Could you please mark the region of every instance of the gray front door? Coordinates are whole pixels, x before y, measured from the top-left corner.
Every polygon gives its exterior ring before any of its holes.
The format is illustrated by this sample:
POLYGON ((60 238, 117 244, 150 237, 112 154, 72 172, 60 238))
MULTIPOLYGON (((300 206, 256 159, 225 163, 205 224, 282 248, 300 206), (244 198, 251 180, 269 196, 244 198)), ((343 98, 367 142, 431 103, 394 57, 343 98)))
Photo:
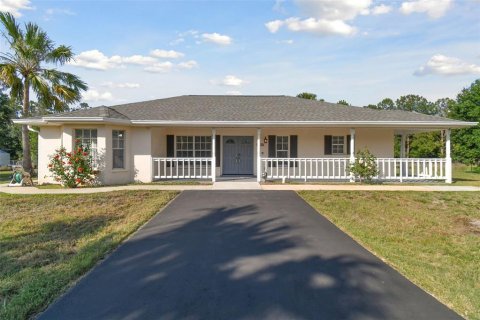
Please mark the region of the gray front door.
POLYGON ((253 136, 223 136, 223 174, 244 175, 252 175, 253 173, 253 136))

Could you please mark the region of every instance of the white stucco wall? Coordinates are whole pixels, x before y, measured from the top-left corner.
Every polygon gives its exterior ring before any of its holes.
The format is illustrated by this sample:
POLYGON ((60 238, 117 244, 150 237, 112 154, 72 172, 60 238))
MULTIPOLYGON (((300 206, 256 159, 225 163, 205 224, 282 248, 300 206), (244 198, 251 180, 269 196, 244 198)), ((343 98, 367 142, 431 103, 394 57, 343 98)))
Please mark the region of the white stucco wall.
POLYGON ((60 148, 62 144, 62 134, 61 127, 41 127, 38 136, 38 184, 51 183, 55 183, 48 169, 48 164, 50 160, 49 156, 54 154, 56 149, 60 148))
MULTIPOLYGON (((145 182, 151 182, 151 157, 166 157, 166 135, 211 135, 211 128, 134 127, 103 125, 67 125, 59 127, 41 127, 39 137, 39 183, 53 183, 48 170, 49 155, 53 154, 56 149, 63 145, 67 150, 71 150, 73 143, 73 134, 75 128, 96 128, 100 170, 100 181, 104 184, 123 184, 136 181, 145 182), (113 169, 112 138, 112 130, 126 130, 125 169, 113 169)), ((349 128, 263 128, 261 132, 261 157, 268 157, 268 144, 263 143, 264 137, 271 135, 298 135, 298 157, 346 157, 350 155, 324 155, 324 135, 342 135, 346 136, 350 134, 349 128)), ((357 128, 355 151, 367 147, 376 157, 393 157, 394 141, 394 130, 389 128, 357 128)), ((254 173, 256 173, 256 161, 257 153, 256 142, 257 128, 216 128, 216 134, 221 136, 221 146, 223 142, 223 136, 252 136, 254 140, 254 173)), ((216 168, 216 176, 221 175, 221 168, 216 168)), ((223 162, 223 146, 219 157, 223 162)))

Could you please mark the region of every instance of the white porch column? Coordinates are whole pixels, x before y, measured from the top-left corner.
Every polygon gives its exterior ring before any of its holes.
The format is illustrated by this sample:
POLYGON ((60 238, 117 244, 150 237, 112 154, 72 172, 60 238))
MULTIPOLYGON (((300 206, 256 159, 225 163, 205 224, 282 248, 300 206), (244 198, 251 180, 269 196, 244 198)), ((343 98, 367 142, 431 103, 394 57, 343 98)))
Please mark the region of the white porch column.
POLYGON ((446 178, 445 182, 450 184, 451 182, 452 184, 452 168, 451 149, 451 141, 450 136, 451 138, 451 129, 448 129, 445 131, 446 135, 446 146, 445 150, 446 154, 446 166, 445 168, 446 178))
POLYGON ((212 162, 212 169, 211 167, 212 175, 212 182, 215 182, 216 180, 216 129, 214 128, 212 128, 212 140, 211 138, 212 144, 212 156, 211 154, 212 162))
MULTIPOLYGON (((351 165, 354 164, 355 160, 355 128, 351 128, 350 131, 350 163, 351 165)), ((355 182, 355 178, 353 174, 354 173, 350 173, 350 182, 355 182)))
POLYGON ((256 162, 257 168, 257 182, 261 182, 261 128, 257 128, 257 164, 256 162))

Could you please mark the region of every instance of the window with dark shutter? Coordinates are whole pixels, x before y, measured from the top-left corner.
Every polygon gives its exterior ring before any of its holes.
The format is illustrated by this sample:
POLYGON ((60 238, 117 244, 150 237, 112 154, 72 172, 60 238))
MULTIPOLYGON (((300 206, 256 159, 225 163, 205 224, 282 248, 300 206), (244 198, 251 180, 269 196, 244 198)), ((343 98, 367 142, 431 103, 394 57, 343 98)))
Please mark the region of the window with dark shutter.
POLYGON ((166 138, 166 153, 167 157, 174 157, 175 152, 174 151, 174 135, 167 135, 166 138))
POLYGON ((351 135, 347 135, 346 138, 346 154, 348 155, 350 154, 351 146, 350 148, 350 143, 351 135))
POLYGON ((216 167, 220 167, 220 161, 221 161, 220 157, 221 153, 220 149, 221 145, 221 139, 220 135, 216 135, 215 142, 215 147, 216 167))
POLYGON ((325 135, 324 138, 324 154, 327 155, 331 155, 332 153, 332 136, 330 135, 325 135))

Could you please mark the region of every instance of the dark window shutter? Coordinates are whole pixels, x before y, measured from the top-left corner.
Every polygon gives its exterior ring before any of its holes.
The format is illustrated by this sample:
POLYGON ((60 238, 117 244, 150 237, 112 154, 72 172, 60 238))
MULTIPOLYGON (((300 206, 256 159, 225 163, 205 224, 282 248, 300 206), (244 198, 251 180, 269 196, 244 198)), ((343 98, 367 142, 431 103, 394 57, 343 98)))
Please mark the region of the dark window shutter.
POLYGON ((166 153, 167 157, 175 157, 174 152, 174 135, 167 135, 166 138, 166 153))
MULTIPOLYGON (((268 138, 268 157, 271 158, 276 158, 276 136, 274 135, 269 135, 268 138)), ((271 166, 276 167, 276 163, 275 162, 271 162, 273 163, 268 165, 271 166)))
POLYGON ((221 139, 220 135, 216 135, 215 140, 215 151, 216 163, 216 167, 220 167, 220 158, 221 152, 220 153, 221 142, 220 138, 221 139))
POLYGON ((332 136, 330 135, 325 135, 324 138, 324 154, 327 155, 331 155, 332 153, 332 136))
MULTIPOLYGON (((290 138, 290 158, 297 158, 298 156, 298 136, 296 135, 291 135, 290 138)), ((293 167, 294 162, 290 162, 290 167, 293 167)), ((298 163, 296 161, 295 163, 295 167, 298 167, 298 163)))
POLYGON ((271 158, 275 158, 276 156, 276 136, 274 135, 269 135, 268 138, 268 157, 271 158))
POLYGON ((346 138, 346 154, 348 154, 349 156, 350 152, 350 143, 351 135, 347 135, 346 138))
POLYGON ((297 158, 298 156, 298 136, 296 135, 291 135, 290 138, 290 157, 293 158, 297 158))

